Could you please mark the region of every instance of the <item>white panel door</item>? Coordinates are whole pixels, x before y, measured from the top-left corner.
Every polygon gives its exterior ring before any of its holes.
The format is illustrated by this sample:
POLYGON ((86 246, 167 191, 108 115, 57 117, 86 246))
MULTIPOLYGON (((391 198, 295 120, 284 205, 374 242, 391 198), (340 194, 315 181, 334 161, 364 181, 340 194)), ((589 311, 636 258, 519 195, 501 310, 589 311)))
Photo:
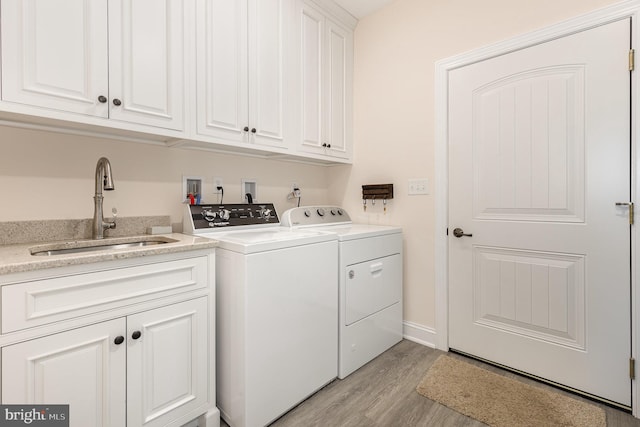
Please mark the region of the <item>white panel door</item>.
POLYGON ((199 134, 211 136, 229 142, 285 147, 285 110, 292 82, 287 82, 289 53, 287 37, 291 35, 288 30, 292 9, 292 0, 250 0, 234 1, 216 0, 206 1, 198 1, 197 75, 197 128, 199 134))
POLYGON ((347 149, 351 133, 351 96, 349 92, 352 86, 353 32, 331 20, 321 11, 312 5, 302 0, 298 0, 296 9, 297 29, 300 41, 297 49, 299 53, 300 85, 299 104, 301 108, 300 114, 299 137, 302 150, 312 153, 347 158, 350 154, 347 149))
POLYGON ((288 24, 288 13, 291 9, 290 0, 249 0, 248 15, 249 24, 248 31, 249 124, 252 141, 257 144, 273 146, 284 146, 285 96, 285 61, 288 53, 285 48, 288 24))
POLYGON ((178 130, 183 130, 184 86, 183 70, 184 64, 184 13, 182 0, 112 0, 109 4, 109 45, 110 55, 109 70, 110 89, 109 96, 110 118, 130 122, 178 130))
POLYGON ((198 133, 236 142, 248 142, 248 132, 244 131, 245 126, 249 131, 248 114, 247 35, 247 0, 238 1, 218 0, 200 0, 197 5, 197 28, 198 32, 197 43, 197 127, 198 133))
POLYGON ((127 370, 127 427, 145 426, 150 427, 163 426, 206 404, 208 400, 209 361, 207 357, 209 344, 207 306, 206 297, 132 315, 127 318, 128 361, 127 370))
POLYGON ((323 116, 324 90, 325 85, 323 68, 324 58, 323 49, 325 45, 324 35, 325 21, 324 15, 314 7, 300 0, 296 12, 299 26, 300 36, 301 85, 302 89, 300 94, 301 98, 301 143, 306 149, 321 150, 324 134, 323 116))
POLYGON ((100 96, 108 97, 108 73, 107 0, 3 0, 1 4, 2 76, 2 100, 101 117, 108 117, 108 105, 98 101, 100 96))
POLYGON ((449 346, 455 349, 629 406, 631 402, 629 369, 630 345, 630 229, 627 206, 615 206, 630 199, 630 80, 628 68, 630 21, 622 20, 454 70, 450 73, 449 100, 449 346), (453 229, 459 228, 471 236, 454 237, 453 229))
POLYGON ((70 427, 121 427, 126 425, 126 384, 126 343, 115 344, 114 339, 125 332, 125 319, 118 319, 97 324, 2 348, 2 404, 70 404, 70 427))
POLYGON ((350 108, 350 97, 347 91, 352 85, 346 80, 350 78, 351 61, 353 56, 352 48, 353 44, 352 38, 354 34, 327 18, 326 25, 326 37, 327 59, 325 69, 325 84, 326 90, 325 95, 324 118, 326 148, 334 155, 346 156, 350 108))

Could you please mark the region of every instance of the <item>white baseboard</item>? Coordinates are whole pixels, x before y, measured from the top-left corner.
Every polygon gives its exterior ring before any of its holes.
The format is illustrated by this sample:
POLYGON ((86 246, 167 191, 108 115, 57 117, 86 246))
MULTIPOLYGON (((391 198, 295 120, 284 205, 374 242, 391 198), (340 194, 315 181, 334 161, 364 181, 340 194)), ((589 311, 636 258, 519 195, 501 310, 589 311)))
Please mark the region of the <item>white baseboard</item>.
POLYGON ((436 348, 437 336, 435 329, 422 325, 404 320, 403 325, 403 337, 406 339, 431 348, 436 348))

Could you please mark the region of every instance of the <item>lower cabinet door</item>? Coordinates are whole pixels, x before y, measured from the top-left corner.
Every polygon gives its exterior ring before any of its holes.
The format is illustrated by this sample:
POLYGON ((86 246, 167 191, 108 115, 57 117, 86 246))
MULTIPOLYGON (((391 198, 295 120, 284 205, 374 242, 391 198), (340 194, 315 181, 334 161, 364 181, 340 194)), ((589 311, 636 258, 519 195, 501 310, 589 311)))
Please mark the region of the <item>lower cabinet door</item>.
POLYGON ((126 327, 124 318, 79 328, 2 348, 2 404, 69 404, 70 427, 123 427, 126 421, 126 344, 115 339, 124 333, 126 327))
POLYGON ((208 333, 207 298, 200 298, 132 315, 127 318, 128 361, 127 380, 127 427, 143 426, 148 427, 162 426, 188 415, 199 408, 205 408, 208 401, 208 333))

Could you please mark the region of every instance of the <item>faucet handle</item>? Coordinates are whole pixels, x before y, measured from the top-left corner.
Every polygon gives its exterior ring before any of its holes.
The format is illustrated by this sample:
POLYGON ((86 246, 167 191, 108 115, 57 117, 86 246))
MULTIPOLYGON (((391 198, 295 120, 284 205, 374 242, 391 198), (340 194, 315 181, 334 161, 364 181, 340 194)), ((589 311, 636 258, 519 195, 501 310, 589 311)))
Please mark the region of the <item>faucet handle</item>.
POLYGON ((112 229, 116 228, 116 220, 118 211, 117 210, 114 206, 112 209, 112 221, 108 222, 107 222, 109 230, 110 229, 112 229))

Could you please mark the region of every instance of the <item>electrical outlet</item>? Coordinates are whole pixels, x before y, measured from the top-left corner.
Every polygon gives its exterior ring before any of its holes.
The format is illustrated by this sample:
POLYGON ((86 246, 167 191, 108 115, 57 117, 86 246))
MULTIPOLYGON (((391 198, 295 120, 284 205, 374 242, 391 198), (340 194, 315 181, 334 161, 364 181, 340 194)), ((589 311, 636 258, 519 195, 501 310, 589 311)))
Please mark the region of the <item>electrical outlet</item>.
POLYGON ((428 179, 424 178, 424 179, 409 179, 408 192, 409 195, 428 195, 429 193, 428 179))
POLYGON ((217 188, 222 187, 223 187, 223 179, 219 177, 214 177, 213 182, 214 180, 214 189, 217 194, 220 190, 217 188))

